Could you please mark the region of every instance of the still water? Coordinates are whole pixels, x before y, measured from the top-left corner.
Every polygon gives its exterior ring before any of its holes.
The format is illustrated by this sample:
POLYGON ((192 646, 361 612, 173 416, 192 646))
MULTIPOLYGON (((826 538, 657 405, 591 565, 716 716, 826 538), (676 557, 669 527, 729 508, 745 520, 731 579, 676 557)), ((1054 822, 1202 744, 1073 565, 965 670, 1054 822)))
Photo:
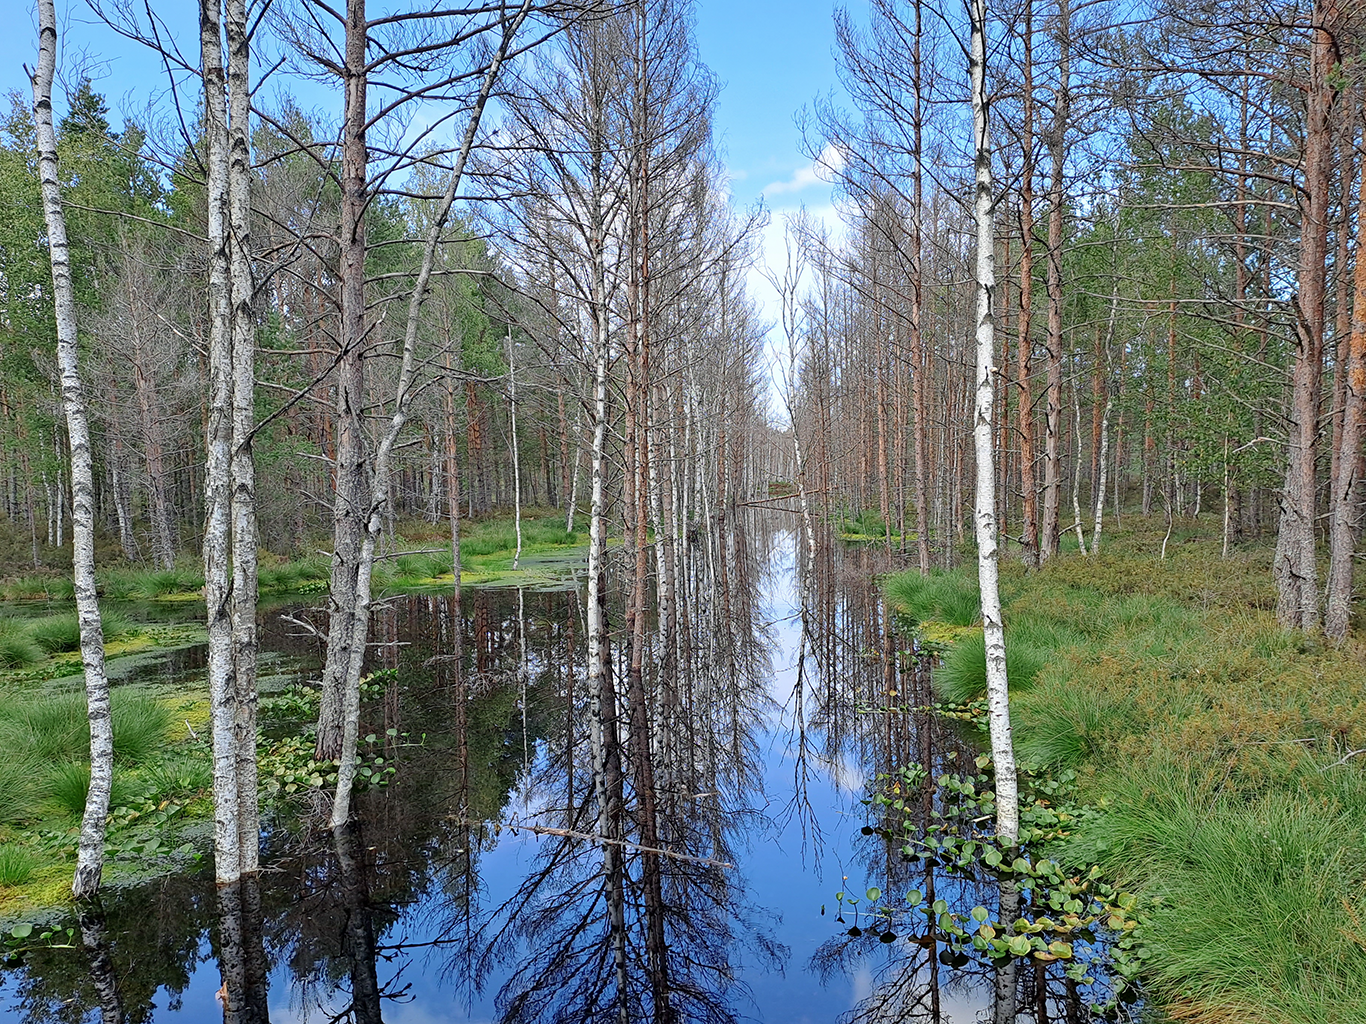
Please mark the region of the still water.
MULTIPOLYGON (((960 743, 951 730, 921 716, 860 712, 926 694, 924 672, 902 672, 875 573, 889 569, 876 553, 823 544, 813 558, 786 522, 756 518, 703 542, 680 576, 674 626, 654 635, 636 702, 652 710, 632 721, 630 683, 621 677, 620 750, 606 749, 615 787, 596 774, 584 678, 582 591, 467 590, 458 608, 443 594, 393 596, 374 616, 372 670, 382 670, 364 708, 368 751, 396 769, 392 784, 360 793, 355 827, 336 837, 325 828, 325 808, 300 795, 265 819, 263 874, 251 890, 216 893, 207 863, 108 892, 102 914, 79 921, 76 949, 38 950, 19 968, 0 974, 0 1020, 169 1022, 218 1020, 414 1024, 499 1021, 971 1021, 989 1019, 992 983, 981 967, 956 974, 938 965, 934 944, 848 934, 850 921, 836 922, 836 892, 928 890, 963 900, 989 900, 962 880, 928 877, 863 829, 871 781, 911 759, 940 764, 960 743), (225 972, 243 972, 253 1004, 225 1009, 215 997, 225 972), (615 817, 598 815, 603 791, 615 817)), ((288 606, 265 613, 263 677, 268 692, 316 675, 322 609, 288 606)), ((1086 1019, 1042 971, 1020 977, 1021 1021, 1086 1019)), ((203 668, 183 652, 143 670, 183 679, 203 668)), ((284 706, 270 727, 277 735, 299 728, 284 706)))

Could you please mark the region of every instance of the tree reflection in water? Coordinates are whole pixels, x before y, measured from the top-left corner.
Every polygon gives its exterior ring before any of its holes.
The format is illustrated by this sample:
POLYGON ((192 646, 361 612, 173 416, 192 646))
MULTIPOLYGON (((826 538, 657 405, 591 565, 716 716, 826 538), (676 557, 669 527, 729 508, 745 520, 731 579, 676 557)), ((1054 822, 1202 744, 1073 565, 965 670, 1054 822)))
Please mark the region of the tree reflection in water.
MULTIPOLYGON (((5 984, 25 1024, 72 1024, 95 1015, 140 1024, 177 1011, 198 965, 212 950, 227 986, 228 1019, 251 1024, 267 1020, 266 964, 277 1004, 316 1020, 380 1021, 392 1000, 417 998, 487 1004, 506 1022, 733 1021, 751 1013, 744 980, 772 972, 800 973, 774 935, 770 912, 812 913, 832 892, 755 908, 745 891, 742 859, 760 866, 752 846, 777 834, 769 808, 799 817, 806 853, 848 859, 821 831, 830 778, 856 803, 862 782, 914 760, 941 770, 968 751, 940 722, 911 714, 866 714, 867 707, 930 702, 928 672, 903 654, 874 576, 890 566, 879 552, 820 541, 798 578, 793 623, 769 623, 771 593, 783 589, 800 547, 787 522, 731 516, 726 534, 702 531, 656 551, 664 580, 645 640, 632 639, 620 608, 610 608, 613 640, 601 735, 590 728, 582 591, 481 590, 396 596, 377 609, 370 669, 396 670, 366 704, 361 736, 398 771, 391 786, 357 793, 355 823, 333 834, 307 814, 281 813, 268 823, 263 874, 254 886, 215 893, 209 871, 187 871, 108 893, 104 923, 83 920, 80 949, 36 949, 5 984), (771 692, 777 630, 793 630, 784 662, 800 651, 791 692, 771 692), (508 880, 511 847, 536 843, 531 868, 508 880), (794 773, 780 791, 763 793, 765 758, 794 773)), ((852 937, 825 918, 831 934, 813 965, 830 978, 872 971, 876 982, 850 1018, 871 1021, 941 1021, 968 998, 989 1006, 993 980, 981 969, 953 973, 939 963, 935 938, 882 944, 874 929, 852 937)), ((928 899, 995 901, 960 878, 927 875, 875 836, 859 841, 855 866, 890 892, 919 888, 928 899)), ((1079 1020, 1075 1006, 1026 966, 1011 989, 1034 1021, 1079 1020)), ((268 617, 262 645, 308 665, 317 645, 286 620, 268 617)), ((204 1019, 186 1003, 185 1019, 204 1019)), ((284 733, 304 723, 274 723, 284 733)))
POLYGON ((543 837, 535 868, 482 929, 481 975, 510 969, 496 995, 501 1020, 510 1022, 629 1021, 730 1021, 738 1019, 740 950, 763 969, 778 969, 783 952, 747 907, 739 873, 732 865, 734 837, 753 815, 758 773, 756 734, 767 712, 768 641, 759 611, 760 564, 745 532, 737 530, 731 543, 707 537, 672 577, 666 607, 686 609, 688 630, 671 628, 679 619, 666 610, 664 630, 645 634, 650 648, 635 659, 627 648, 613 647, 611 683, 604 686, 601 734, 586 734, 574 724, 588 719, 588 695, 575 685, 582 659, 577 656, 553 675, 569 713, 529 782, 536 810, 517 821, 543 837))

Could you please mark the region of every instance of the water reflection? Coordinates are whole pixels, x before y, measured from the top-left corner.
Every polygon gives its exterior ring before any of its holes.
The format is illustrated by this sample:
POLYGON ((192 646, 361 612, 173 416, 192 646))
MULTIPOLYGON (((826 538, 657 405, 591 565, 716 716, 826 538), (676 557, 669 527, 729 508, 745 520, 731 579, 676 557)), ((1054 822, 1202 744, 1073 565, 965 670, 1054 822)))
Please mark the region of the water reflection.
MULTIPOLYGON (((391 669, 366 701, 361 732, 397 771, 392 785, 358 793, 353 825, 333 833, 305 804, 268 822, 262 876, 252 884, 216 893, 205 869, 111 891, 100 922, 82 920, 80 949, 36 949, 21 969, 0 976, 0 1006, 26 1022, 209 1020, 379 1022, 416 1001, 425 1020, 730 1022, 736 1020, 972 1021, 992 1007, 993 980, 980 970, 950 971, 932 931, 884 943, 878 930, 819 915, 837 889, 865 885, 982 902, 999 898, 908 862, 877 836, 858 837, 867 782, 912 760, 942 768, 969 751, 941 721, 911 714, 866 714, 869 707, 930 702, 928 671, 902 648, 874 577, 895 565, 880 549, 848 549, 821 537, 810 560, 787 520, 731 518, 727 528, 654 550, 659 586, 647 631, 631 633, 622 607, 608 609, 614 639, 600 730, 591 728, 582 593, 488 590, 391 596, 375 609, 370 670, 391 669)), ((305 679, 318 665, 320 610, 292 607, 267 614, 261 643, 305 679)), ((1079 1020, 1075 1007, 1028 967, 1000 990, 1016 997, 1022 1021, 1079 1020)), ((927 821, 932 793, 926 788, 911 803, 927 821)))

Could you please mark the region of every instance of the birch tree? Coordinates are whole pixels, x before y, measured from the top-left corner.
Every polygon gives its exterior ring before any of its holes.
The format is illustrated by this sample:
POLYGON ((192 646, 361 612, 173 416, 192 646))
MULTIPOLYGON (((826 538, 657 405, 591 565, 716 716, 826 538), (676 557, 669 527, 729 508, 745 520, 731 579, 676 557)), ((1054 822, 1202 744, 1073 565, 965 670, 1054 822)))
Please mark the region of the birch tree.
POLYGON ((101 883, 105 830, 113 773, 113 736, 109 689, 95 575, 94 498, 90 431, 79 362, 77 313, 64 211, 61 196, 57 147, 52 108, 52 93, 58 39, 54 0, 39 0, 39 57, 32 76, 34 120, 42 201, 51 264, 60 384, 70 446, 72 485, 73 576, 90 732, 90 779, 81 825, 72 890, 76 898, 94 897, 101 883))
POLYGON ((988 714, 997 793, 996 831, 1009 844, 1018 840, 1019 816, 1016 769, 1011 738, 1005 644, 998 580, 998 529, 996 518, 993 424, 995 338, 994 289, 994 227, 992 157, 986 77, 986 47, 987 13, 986 0, 970 0, 970 67, 975 179, 974 193, 976 325, 976 386, 973 431, 976 471, 974 519, 986 655, 988 714))
POLYGON ((258 870, 259 826, 256 756, 256 507, 252 438, 255 425, 255 292, 250 249, 249 41, 244 0, 200 0, 200 30, 205 129, 209 307, 208 336, 209 397, 205 488, 207 515, 203 543, 215 805, 215 871, 219 883, 231 883, 258 870))

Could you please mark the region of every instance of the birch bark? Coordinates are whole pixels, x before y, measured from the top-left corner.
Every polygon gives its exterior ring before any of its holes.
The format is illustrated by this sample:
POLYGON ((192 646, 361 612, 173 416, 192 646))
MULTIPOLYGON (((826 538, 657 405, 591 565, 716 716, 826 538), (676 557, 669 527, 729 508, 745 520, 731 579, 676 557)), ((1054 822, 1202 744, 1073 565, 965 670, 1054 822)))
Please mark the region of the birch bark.
POLYGON ((976 300, 976 392, 973 436, 976 458, 974 523, 978 552, 979 585, 984 629, 989 726, 997 793, 996 832, 1003 840, 1013 844, 1018 839, 1019 817, 1016 769, 1011 738, 1005 644, 998 583, 998 556, 993 439, 994 368, 994 216, 988 98, 986 92, 986 0, 969 0, 971 100, 974 132, 975 172, 974 220, 976 231, 975 256, 976 300))
POLYGON ((91 773, 77 850, 77 864, 72 887, 74 897, 87 898, 96 895, 101 882, 105 829, 113 771, 113 739, 108 680, 105 672, 104 645, 96 589, 94 550, 94 503, 92 461, 87 412, 79 366, 77 317, 69 249, 59 183, 57 143, 50 97, 56 64, 57 34, 54 0, 39 0, 39 58, 32 78, 35 130, 42 201, 52 269, 58 369, 71 453, 72 481, 73 575, 90 730, 91 773))

